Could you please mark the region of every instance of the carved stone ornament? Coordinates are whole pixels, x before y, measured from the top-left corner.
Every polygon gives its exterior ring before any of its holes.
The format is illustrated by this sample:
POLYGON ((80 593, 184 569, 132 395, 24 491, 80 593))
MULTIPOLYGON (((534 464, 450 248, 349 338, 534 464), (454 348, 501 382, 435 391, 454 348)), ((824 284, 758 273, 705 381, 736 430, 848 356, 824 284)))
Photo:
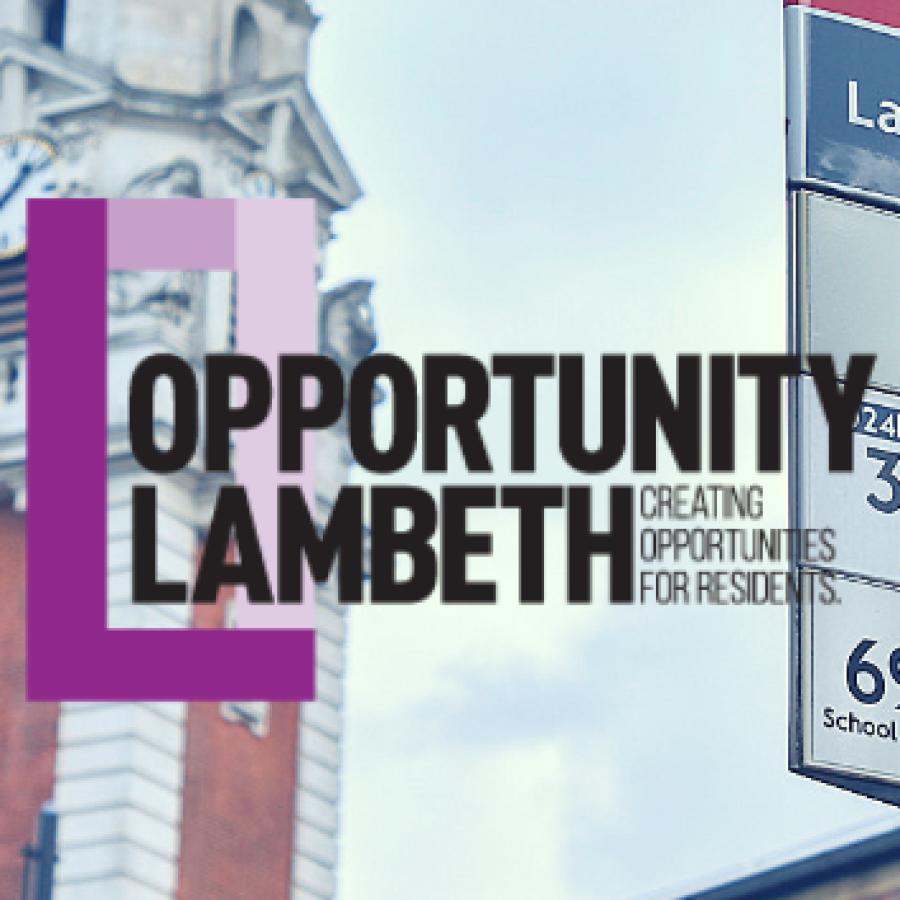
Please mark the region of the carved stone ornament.
POLYGON ((322 351, 337 361, 348 372, 373 351, 377 344, 373 310, 370 298, 372 285, 368 282, 356 282, 325 294, 322 300, 320 328, 322 351))
POLYGON ((197 198, 201 196, 201 182, 200 169, 197 163, 184 157, 179 157, 165 164, 151 168, 133 178, 126 187, 122 197, 131 198, 163 198, 180 197, 197 198))
MULTIPOLYGON (((111 313, 126 314, 142 308, 177 326, 188 329, 195 323, 205 284, 204 273, 193 271, 154 272, 113 272, 109 279, 109 305, 111 313)), ((131 180, 122 195, 127 198, 165 198, 180 197, 195 198, 201 196, 200 167, 190 159, 177 158, 167 163, 148 169, 131 180)))

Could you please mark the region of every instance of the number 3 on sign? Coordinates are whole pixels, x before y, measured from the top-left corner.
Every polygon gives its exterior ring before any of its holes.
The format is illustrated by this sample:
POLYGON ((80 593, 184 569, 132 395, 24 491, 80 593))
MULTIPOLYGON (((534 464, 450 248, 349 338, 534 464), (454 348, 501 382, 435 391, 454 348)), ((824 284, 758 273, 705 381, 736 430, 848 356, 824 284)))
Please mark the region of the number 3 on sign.
POLYGON ((898 478, 898 467, 900 467, 900 453, 892 452, 870 447, 866 450, 868 458, 883 463, 877 477, 890 487, 891 494, 888 499, 883 499, 873 492, 868 495, 867 501, 873 508, 882 513, 889 514, 897 513, 900 509, 900 478, 898 478))

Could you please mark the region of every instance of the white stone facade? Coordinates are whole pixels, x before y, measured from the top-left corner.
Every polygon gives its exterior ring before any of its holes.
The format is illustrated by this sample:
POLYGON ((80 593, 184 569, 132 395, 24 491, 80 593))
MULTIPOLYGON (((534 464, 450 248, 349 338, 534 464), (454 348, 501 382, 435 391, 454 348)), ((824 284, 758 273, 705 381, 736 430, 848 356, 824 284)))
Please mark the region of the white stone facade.
MULTIPOLYGON (((322 275, 333 215, 351 205, 361 192, 306 87, 308 45, 316 20, 304 0, 68 0, 3 0, 0 13, 0 134, 33 132, 51 141, 61 158, 62 196, 241 196, 249 190, 270 190, 273 196, 313 197, 317 200, 322 275)), ((56 900, 162 900, 175 897, 180 847, 186 704, 66 703, 60 717, 55 799, 60 813, 60 862, 57 872, 56 900)), ((131 486, 140 473, 128 452, 127 377, 141 358, 158 351, 177 352, 201 369, 204 354, 231 347, 233 283, 229 273, 111 274, 109 366, 109 627, 188 628, 190 608, 134 606, 130 601, 131 486)), ((292 891, 296 898, 333 898, 338 847, 345 615, 329 585, 317 596, 319 701, 301 707, 292 891)), ((205 525, 216 486, 199 470, 160 480, 160 574, 188 581, 194 571, 198 529, 205 525)), ((25 415, 24 340, 20 331, 0 325, 0 483, 24 509, 25 415)), ((357 283, 322 294, 322 347, 348 369, 374 346, 368 283, 357 283)), ((320 443, 317 479, 320 512, 325 512, 352 464, 344 433, 337 427, 320 443)))

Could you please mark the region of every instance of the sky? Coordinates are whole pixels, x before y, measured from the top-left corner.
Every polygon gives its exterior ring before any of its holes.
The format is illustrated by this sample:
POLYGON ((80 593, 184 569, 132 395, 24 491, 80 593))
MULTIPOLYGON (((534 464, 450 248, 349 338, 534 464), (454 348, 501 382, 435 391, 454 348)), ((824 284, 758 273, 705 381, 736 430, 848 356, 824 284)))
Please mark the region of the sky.
MULTIPOLYGON (((313 45, 312 86, 367 194, 338 224, 327 280, 372 277, 381 351, 400 354, 418 370, 423 353, 584 353, 590 362, 609 352, 650 352, 670 362, 676 353, 784 351, 785 269, 781 11, 778 3, 695 0, 518 2, 321 0, 322 23, 313 45)), ((508 517, 487 513, 475 519, 497 535, 493 559, 477 563, 472 573, 501 582, 496 608, 450 608, 432 600, 412 608, 361 607, 350 617, 340 879, 342 900, 506 900, 586 900, 666 896, 745 873, 755 866, 900 824, 888 808, 787 774, 787 614, 784 608, 611 607, 601 595, 587 608, 562 604, 562 530, 552 517, 548 531, 548 604, 526 609, 516 603, 516 539, 508 517)), ((786 525, 784 479, 755 475, 753 395, 739 395, 739 482, 765 484, 767 524, 786 525)), ((553 391, 543 390, 537 481, 572 481, 554 451, 553 391)), ((490 447, 504 448, 509 403, 499 388, 485 425, 490 447)), ((435 488, 441 483, 414 462, 397 480, 435 488)), ((467 477, 457 457, 446 480, 467 477)), ((669 460, 657 480, 676 479, 669 460)), ((634 480, 625 467, 613 475, 618 482, 634 480)), ((601 498, 610 477, 592 481, 601 498)))

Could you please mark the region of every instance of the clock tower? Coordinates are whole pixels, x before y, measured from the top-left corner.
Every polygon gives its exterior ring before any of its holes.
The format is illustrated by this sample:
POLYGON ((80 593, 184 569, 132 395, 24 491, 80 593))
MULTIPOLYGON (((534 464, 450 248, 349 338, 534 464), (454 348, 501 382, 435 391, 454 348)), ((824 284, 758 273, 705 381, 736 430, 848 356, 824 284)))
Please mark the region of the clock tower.
MULTIPOLYGON (((330 584, 317 595, 318 700, 312 704, 94 703, 29 704, 24 701, 25 407, 25 199, 38 196, 165 197, 304 197, 316 200, 320 279, 324 280, 334 218, 360 197, 360 189, 308 88, 308 48, 318 19, 304 0, 2 0, 0 12, 0 605, 0 896, 18 896, 21 872, 20 848, 30 841, 40 804, 50 800, 60 816, 54 900, 310 900, 335 896, 346 619, 330 584)), ((200 369, 205 355, 234 347, 234 284, 230 272, 110 273, 108 438, 109 628, 228 627, 228 602, 201 609, 132 605, 130 596, 131 488, 141 473, 130 454, 126 418, 128 377, 140 360, 153 353, 173 351, 200 369)), ((166 478, 159 484, 159 576, 191 580, 218 484, 196 471, 166 478)), ((368 282, 356 282, 320 292, 320 348, 349 370, 375 346, 368 282)), ((317 450, 317 502, 324 515, 352 464, 345 433, 340 425, 322 437, 317 450)), ((72 372, 65 403, 78 403, 78 372, 72 372)), ((79 510, 62 510, 77 530, 79 510)))

